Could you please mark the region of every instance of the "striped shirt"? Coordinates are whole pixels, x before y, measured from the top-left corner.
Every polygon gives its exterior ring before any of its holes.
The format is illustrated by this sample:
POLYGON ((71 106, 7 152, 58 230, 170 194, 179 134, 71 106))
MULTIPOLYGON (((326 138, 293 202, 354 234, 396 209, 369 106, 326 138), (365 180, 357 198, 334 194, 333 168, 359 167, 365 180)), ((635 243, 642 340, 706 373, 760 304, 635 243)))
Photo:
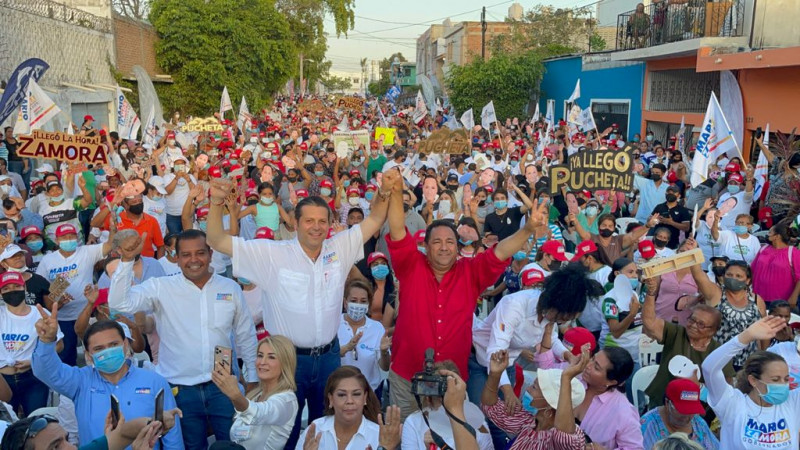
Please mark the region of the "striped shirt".
POLYGON ((493 406, 482 405, 483 410, 487 417, 499 427, 510 434, 518 435, 509 450, 584 450, 586 445, 584 432, 576 425, 574 433, 566 433, 555 428, 537 431, 535 417, 526 411, 521 409, 511 416, 506 413, 506 406, 502 400, 498 400, 493 406))

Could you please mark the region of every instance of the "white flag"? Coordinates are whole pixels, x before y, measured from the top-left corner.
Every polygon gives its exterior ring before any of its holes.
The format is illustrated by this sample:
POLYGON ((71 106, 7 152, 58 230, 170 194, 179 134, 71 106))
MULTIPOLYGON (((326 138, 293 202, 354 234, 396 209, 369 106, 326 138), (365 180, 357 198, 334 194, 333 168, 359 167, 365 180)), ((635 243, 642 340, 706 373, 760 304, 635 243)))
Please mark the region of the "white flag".
POLYGON ((580 79, 578 79, 575 87, 573 92, 567 101, 567 102, 572 103, 579 98, 580 98, 580 79))
POLYGON ((536 104, 535 112, 532 118, 532 122, 536 122, 539 120, 540 116, 540 110, 538 100, 536 104))
POLYGON ((243 96, 241 101, 237 120, 237 124, 240 130, 244 129, 244 123, 247 121, 252 119, 249 109, 244 96, 243 96))
POLYGON ((492 100, 488 104, 483 107, 481 115, 481 126, 486 129, 490 131, 491 124, 497 121, 495 110, 492 100))
MULTIPOLYGON (((758 200, 760 198, 762 190, 766 183, 768 174, 768 161, 765 153, 762 149, 759 154, 754 173, 754 180, 755 184, 754 189, 754 199, 758 200)), ((764 132, 763 141, 764 147, 768 148, 769 142, 769 123, 768 123, 764 132)))
POLYGON ((413 118, 413 122, 417 124, 421 122, 428 113, 428 110, 422 93, 418 89, 418 93, 416 99, 416 103, 413 118))
POLYGON ((732 132, 728 126, 717 99, 713 91, 711 95, 698 140, 692 165, 691 183, 692 187, 697 186, 707 179, 708 168, 714 164, 718 156, 723 155, 732 149, 737 149, 732 132))
POLYGON ((471 131, 475 125, 473 111, 472 107, 470 109, 464 112, 460 118, 460 122, 462 123, 465 128, 471 131))
POLYGON ((132 106, 125 97, 121 89, 118 86, 116 90, 117 106, 117 129, 120 139, 135 139, 138 133, 141 123, 139 118, 132 106))
POLYGON ((677 150, 683 153, 685 148, 685 116, 682 116, 681 122, 679 130, 677 134, 677 150))
POLYGON ((34 130, 39 129, 61 111, 58 107, 40 87, 34 79, 30 78, 25 95, 20 106, 18 117, 14 127, 14 135, 29 134, 34 130))
POLYGON ((232 103, 229 94, 227 90, 227 86, 225 86, 222 93, 220 105, 220 120, 222 120, 225 112, 233 109, 232 103))
POLYGON ((142 140, 143 144, 148 144, 154 146, 157 142, 157 135, 155 113, 154 105, 152 104, 144 127, 142 131, 142 140))
POLYGON ((548 124, 553 125, 555 124, 554 119, 554 114, 555 100, 549 99, 547 101, 547 109, 545 118, 548 124))
POLYGON ((443 112, 444 111, 439 98, 436 98, 435 102, 435 106, 434 110, 431 115, 431 116, 435 118, 435 114, 439 112, 443 112))
POLYGON ((582 130, 586 132, 597 128, 591 109, 591 106, 581 111, 579 119, 582 130))

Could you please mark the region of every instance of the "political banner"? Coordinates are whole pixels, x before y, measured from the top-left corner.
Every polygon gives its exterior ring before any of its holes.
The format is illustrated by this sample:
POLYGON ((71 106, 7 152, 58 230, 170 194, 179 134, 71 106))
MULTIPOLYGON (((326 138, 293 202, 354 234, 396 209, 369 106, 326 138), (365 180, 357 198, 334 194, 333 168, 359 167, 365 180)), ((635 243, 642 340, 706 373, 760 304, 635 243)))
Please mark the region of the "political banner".
MULTIPOLYGON (((754 173, 754 199, 760 199, 762 191, 767 182, 769 165, 765 153, 762 148, 759 155, 754 173)), ((764 131, 763 142, 763 146, 768 149, 769 146, 769 139, 770 127, 768 122, 764 131)))
POLYGON ((15 112, 27 95, 27 87, 30 80, 34 80, 38 81, 42 77, 49 67, 47 63, 40 59, 36 58, 30 58, 20 64, 14 71, 9 78, 4 89, 2 97, 0 100, 0 123, 4 122, 11 114, 15 112))
POLYGON ((352 96, 345 96, 343 97, 339 97, 336 102, 336 109, 346 109, 356 111, 363 111, 365 103, 365 99, 360 97, 352 96))
POLYGON ((471 130, 475 127, 474 116, 472 107, 461 115, 460 121, 466 129, 471 130))
POLYGON ((27 88, 27 95, 20 104, 20 108, 17 120, 14 127, 14 134, 28 134, 33 130, 39 129, 50 120, 58 114, 61 110, 38 85, 35 79, 30 79, 27 88))
POLYGON ((401 92, 400 88, 397 86, 391 86, 388 90, 385 96, 386 100, 391 103, 394 103, 401 92))
POLYGON ((309 100, 305 100, 298 105, 298 109, 302 111, 306 111, 317 112, 325 110, 325 106, 321 100, 317 99, 313 99, 309 100))
POLYGON ((361 130, 343 131, 337 131, 332 134, 332 139, 338 156, 340 153, 349 155, 352 151, 356 149, 362 144, 367 150, 370 145, 370 135, 368 130, 362 129, 361 130))
POLYGON ((694 187, 706 180, 708 169, 717 159, 720 155, 727 154, 733 150, 740 153, 733 137, 733 133, 728 125, 714 92, 712 91, 695 150, 695 156, 692 162, 692 172, 690 178, 691 185, 694 187))
POLYGON ((243 131, 245 122, 252 120, 252 116, 249 111, 249 108, 247 104, 244 95, 241 101, 237 119, 237 125, 241 131, 242 129, 243 131))
POLYGON ((580 79, 578 79, 576 83, 576 85, 573 92, 567 101, 569 103, 575 103, 573 102, 579 98, 580 98, 581 93, 580 92, 580 79))
POLYGON ((225 86, 222 93, 221 98, 219 111, 220 119, 224 117, 225 112, 233 109, 232 103, 228 92, 227 90, 227 86, 225 86))
POLYGON ((486 129, 490 130, 491 124, 497 121, 494 105, 492 100, 488 104, 483 107, 481 114, 481 126, 486 129))
POLYGON ((219 120, 214 117, 209 117, 207 118, 193 118, 183 126, 179 128, 180 131, 185 133, 192 132, 223 132, 223 127, 219 120))
POLYGON ((378 141, 383 137, 383 145, 394 145, 395 141, 396 131, 394 128, 376 127, 375 130, 375 140, 378 141))
POLYGON ((579 124, 581 128, 585 133, 589 131, 597 128, 592 112, 590 107, 581 111, 579 120, 580 120, 579 124))
POLYGON ((551 166, 549 170, 550 184, 550 194, 555 195, 561 192, 561 187, 567 187, 573 191, 587 190, 591 191, 600 190, 611 190, 625 192, 632 192, 634 179, 632 158, 629 152, 609 150, 598 150, 596 151, 582 151, 568 157, 567 164, 551 166))
POLYGON ((419 124, 424 118, 428 113, 427 106, 421 91, 418 91, 416 98, 416 102, 413 116, 412 118, 413 122, 419 124))
POLYGON ((466 129, 451 130, 448 128, 444 127, 436 130, 427 138, 420 142, 418 152, 425 154, 471 154, 471 145, 469 133, 466 129))
POLYGON ((580 119, 581 112, 582 112, 581 108, 577 105, 572 105, 568 114, 567 121, 570 124, 580 125, 582 123, 580 119))
POLYGON ((145 123, 145 125, 142 131, 142 143, 150 145, 155 146, 157 142, 157 134, 155 112, 155 108, 151 104, 151 107, 145 123))
POLYGON ((132 106, 125 97, 121 89, 118 86, 116 90, 117 108, 117 129, 120 139, 136 139, 141 123, 139 118, 132 106))
POLYGON ((108 160, 105 147, 102 143, 100 136, 72 135, 60 132, 47 132, 39 130, 34 130, 31 135, 21 135, 16 138, 22 143, 17 149, 17 156, 28 158, 53 159, 61 161, 103 165, 108 164, 108 160))

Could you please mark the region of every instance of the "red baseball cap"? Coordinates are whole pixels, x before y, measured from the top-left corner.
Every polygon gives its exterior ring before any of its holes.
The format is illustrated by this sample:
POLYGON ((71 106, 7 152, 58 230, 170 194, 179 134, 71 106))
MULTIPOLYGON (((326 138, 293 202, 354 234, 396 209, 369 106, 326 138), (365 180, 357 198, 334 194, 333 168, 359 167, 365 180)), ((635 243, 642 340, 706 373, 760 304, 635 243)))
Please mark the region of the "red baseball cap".
POLYGON ((589 350, 591 354, 595 349, 597 344, 595 337, 588 329, 581 327, 573 327, 566 331, 564 335, 563 343, 574 356, 579 356, 586 345, 589 345, 589 350))
POLYGON ((380 252, 372 252, 368 257, 368 265, 371 265, 375 260, 380 259, 386 260, 388 263, 388 259, 384 253, 380 252))
POLYGON ((356 187, 350 187, 347 191, 347 196, 353 196, 353 195, 357 197, 360 196, 360 193, 358 188, 356 187))
POLYGON ((541 251, 552 256, 557 260, 563 262, 568 260, 565 254, 565 246, 558 241, 554 240, 548 240, 541 246, 541 251))
POLYGON ((305 189, 296 189, 295 192, 296 196, 300 198, 307 198, 309 195, 308 191, 305 189))
POLYGON ((597 246, 593 241, 587 240, 582 242, 577 246, 575 255, 571 261, 579 261, 581 257, 589 253, 597 252, 597 246))
POLYGON ((526 287, 531 286, 538 283, 544 282, 545 278, 544 274, 541 270, 534 268, 530 268, 523 270, 520 274, 520 280, 522 285, 526 287))
POLYGON ((638 243, 638 248, 640 253, 642 257, 646 259, 650 259, 656 256, 656 251, 653 242, 650 240, 644 240, 638 243))
POLYGON ((56 237, 60 237, 71 234, 78 234, 76 227, 69 223, 58 226, 55 233, 56 237))
POLYGON ((199 218, 207 216, 209 212, 209 208, 204 206, 197 209, 196 212, 197 218, 199 218))
POLYGON ((213 166, 208 169, 208 175, 213 178, 221 178, 222 176, 222 172, 220 168, 216 166, 213 166))
POLYGON ((34 225, 30 225, 22 228, 20 233, 20 237, 21 239, 25 239, 26 238, 32 234, 36 234, 37 235, 42 236, 42 233, 38 226, 34 225))
POLYGON ((25 286, 25 281, 21 273, 9 271, 7 271, 0 276, 0 288, 4 287, 11 284, 17 284, 15 285, 25 286))
MULTIPOLYGON (((773 212, 771 207, 762 207, 758 213, 758 217, 759 221, 763 222, 767 228, 771 228, 773 224, 773 220, 772 216, 773 212)), ((24 228, 23 231, 24 234, 24 228)))
POLYGON ((677 378, 668 383, 666 390, 666 396, 672 403, 677 411, 681 414, 685 415, 704 414, 705 411, 700 401, 700 389, 699 385, 690 379, 682 378, 677 378))
POLYGON ((426 235, 426 231, 424 230, 418 230, 413 236, 415 240, 417 243, 421 243, 425 241, 426 235))
POLYGON ((366 187, 366 191, 377 191, 378 188, 377 185, 373 184, 368 184, 366 187))
POLYGON ((333 186, 333 184, 330 180, 326 179, 322 179, 324 180, 320 181, 320 188, 332 188, 333 186))
POLYGON ((261 227, 256 230, 255 235, 255 239, 265 239, 274 240, 274 234, 273 230, 268 227, 261 227))
POLYGON ((354 176, 360 176, 360 171, 357 169, 351 169, 349 172, 349 174, 351 177, 354 176))
POLYGON ((736 172, 729 174, 728 181, 729 183, 733 181, 738 183, 741 184, 745 181, 743 177, 740 173, 736 172))
POLYGON ((732 162, 728 163, 725 167, 725 171, 731 173, 739 173, 741 170, 740 164, 732 162))
POLYGON ((300 149, 303 150, 307 150, 308 148, 308 144, 306 142, 302 142, 299 146, 300 149))
POLYGON ((89 121, 93 121, 95 120, 93 116, 91 115, 85 115, 84 117, 84 121, 91 120, 89 121))

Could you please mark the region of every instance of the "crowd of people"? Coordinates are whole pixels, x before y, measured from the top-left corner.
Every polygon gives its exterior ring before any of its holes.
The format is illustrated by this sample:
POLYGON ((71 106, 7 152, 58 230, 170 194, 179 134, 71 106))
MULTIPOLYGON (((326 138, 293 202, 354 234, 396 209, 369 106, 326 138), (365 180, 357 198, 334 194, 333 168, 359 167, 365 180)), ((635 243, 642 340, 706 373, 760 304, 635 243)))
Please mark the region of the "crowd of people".
POLYGON ((769 162, 769 184, 758 189, 753 166, 740 155, 718 155, 702 184, 689 182, 694 148, 676 148, 677 139, 623 135, 616 125, 582 134, 566 123, 511 119, 471 131, 471 151, 455 154, 427 154, 421 144, 434 130, 450 125, 442 111, 414 123, 409 109, 391 115, 392 104, 370 98, 363 111, 341 110, 319 98, 323 108, 306 109, 309 99, 279 98, 270 108, 237 123, 220 117, 217 132, 183 132, 178 119, 160 125, 156 142, 122 139, 87 116, 75 133, 102 137, 110 162, 97 166, 22 158, 10 127, 1 144, 8 156, 0 161, 0 296, 0 374, 1 450, 162 448, 329 449, 787 449, 800 447, 800 342, 796 336, 800 270, 798 215, 800 208, 800 153, 784 160, 759 143, 769 162), (603 149, 628 152, 633 160, 634 191, 550 189, 549 169, 575 154, 603 149), (695 261, 664 270, 659 261, 691 253, 695 261), (336 138, 367 129, 369 143, 336 138), (393 145, 374 133, 375 127, 395 129, 393 145), (642 267, 662 267, 658 276, 644 277, 642 267))

